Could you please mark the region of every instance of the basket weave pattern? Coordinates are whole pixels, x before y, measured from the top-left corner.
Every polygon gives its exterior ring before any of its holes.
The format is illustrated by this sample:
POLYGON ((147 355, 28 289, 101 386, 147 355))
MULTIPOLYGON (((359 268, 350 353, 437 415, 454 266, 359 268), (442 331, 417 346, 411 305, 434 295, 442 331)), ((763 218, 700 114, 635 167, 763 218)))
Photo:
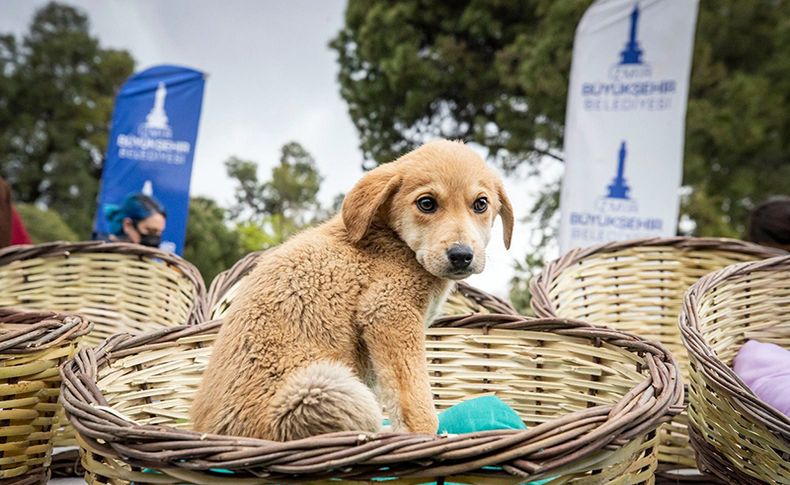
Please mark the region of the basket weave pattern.
MULTIPOLYGON (((177 256, 154 249, 127 243, 79 242, 75 243, 53 243, 30 246, 13 246, 0 251, 0 308, 12 308, 39 311, 74 312, 83 315, 93 323, 93 330, 81 340, 84 345, 96 345, 106 338, 118 332, 138 333, 167 326, 181 325, 185 322, 196 323, 205 320, 205 286, 199 273, 194 266, 177 256)), ((69 475, 75 472, 76 452, 64 452, 56 455, 53 465, 53 475, 69 475)), ((55 437, 55 447, 75 446, 74 433, 64 422, 55 437)))
POLYGON ((61 377, 58 371, 59 366, 76 352, 78 339, 90 332, 90 324, 80 316, 49 313, 20 312, 2 309, 0 313, 0 483, 35 484, 46 482, 53 444, 52 440, 59 413, 58 398, 60 394, 61 377))
POLYGON ((700 465, 731 484, 790 483, 790 418, 760 400, 731 369, 734 357, 746 341, 752 339, 765 343, 773 343, 790 350, 790 255, 757 262, 734 265, 708 275, 693 285, 686 295, 679 325, 690 357, 689 411, 693 443, 700 465))
POLYGON ((233 298, 237 292, 239 284, 244 277, 254 268, 257 261, 260 256, 264 255, 267 251, 251 252, 237 262, 229 269, 217 274, 209 286, 206 307, 208 311, 208 318, 212 320, 220 318, 227 310, 233 298))
POLYGON ((442 314, 447 315, 463 315, 473 313, 490 314, 499 314, 510 315, 518 313, 510 302, 481 290, 462 281, 457 283, 455 289, 449 295, 442 308, 442 314))
POLYGON ((117 335, 97 349, 83 349, 62 371, 64 379, 63 402, 83 446, 83 463, 88 483, 227 483, 243 478, 245 483, 289 483, 330 479, 363 480, 375 477, 449 477, 465 483, 514 483, 534 478, 562 475, 553 483, 593 483, 626 484, 653 483, 655 427, 682 409, 683 392, 678 366, 662 346, 623 333, 578 322, 553 319, 533 320, 514 315, 478 315, 440 318, 428 332, 427 351, 436 406, 443 409, 466 398, 494 393, 506 401, 524 418, 529 430, 500 430, 444 437, 407 433, 335 433, 287 443, 199 434, 189 430, 188 410, 210 356, 212 343, 222 322, 216 321, 189 327, 167 329, 137 337, 117 335), (234 471, 235 477, 220 473, 217 469, 234 471))
MULTIPOLYGON (((611 243, 573 250, 546 266, 543 272, 530 282, 533 309, 538 317, 558 317, 578 319, 608 326, 660 342, 669 348, 681 364, 685 379, 688 375, 688 356, 682 343, 677 323, 685 290, 704 275, 734 263, 757 260, 786 253, 780 250, 729 239, 671 237, 611 243)), ((688 440, 687 417, 685 413, 661 428, 660 436, 659 459, 667 468, 696 467, 696 462, 688 440)))
POLYGON ((205 316, 205 286, 197 270, 191 264, 176 256, 154 249, 127 243, 82 242, 78 243, 55 243, 32 246, 13 246, 0 251, 0 306, 33 310, 75 312, 85 315, 94 323, 94 329, 84 341, 94 346, 111 335, 121 332, 138 333, 159 327, 201 322, 205 316))

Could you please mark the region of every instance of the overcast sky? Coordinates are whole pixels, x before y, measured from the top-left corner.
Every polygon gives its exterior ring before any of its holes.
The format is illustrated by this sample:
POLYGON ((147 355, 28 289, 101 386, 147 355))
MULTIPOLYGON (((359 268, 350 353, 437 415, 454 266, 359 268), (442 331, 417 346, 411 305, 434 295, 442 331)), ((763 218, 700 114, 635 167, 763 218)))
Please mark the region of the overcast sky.
MULTIPOLYGON (((194 0, 65 0, 89 13, 92 34, 99 38, 102 46, 127 49, 137 61, 136 71, 161 63, 185 65, 208 73, 192 176, 192 194, 212 197, 225 206, 232 201, 233 185, 225 174, 223 161, 232 155, 258 161, 260 176, 266 178, 278 160, 280 147, 288 141, 298 141, 314 156, 325 179, 320 196, 326 203, 339 193, 345 193, 362 174, 358 137, 339 92, 335 55, 327 45, 342 26, 345 0, 220 1, 194 0)), ((522 259, 528 244, 526 228, 519 223, 510 253, 504 251, 499 221, 488 252, 489 263, 485 272, 470 279, 471 284, 504 296, 511 276, 513 258, 522 259)), ((0 31, 21 34, 26 30, 36 9, 46 4, 45 0, 3 0, 0 4, 0 31)), ((507 184, 518 218, 525 215, 539 181, 509 180, 507 184)))

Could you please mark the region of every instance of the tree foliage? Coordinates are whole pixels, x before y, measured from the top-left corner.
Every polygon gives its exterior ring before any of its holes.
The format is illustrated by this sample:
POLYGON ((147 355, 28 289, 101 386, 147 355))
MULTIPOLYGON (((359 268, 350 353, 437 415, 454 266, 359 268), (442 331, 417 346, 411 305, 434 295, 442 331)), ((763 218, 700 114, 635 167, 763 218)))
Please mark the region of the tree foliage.
POLYGON ((223 209, 210 199, 192 198, 190 205, 190 212, 185 247, 185 257, 197 266, 208 282, 219 272, 228 268, 246 253, 269 248, 280 244, 300 229, 323 218, 324 214, 317 197, 322 179, 313 158, 299 143, 289 142, 282 147, 279 163, 272 168, 270 178, 261 181, 258 176, 258 163, 232 156, 225 163, 228 175, 235 181, 235 202, 229 210, 223 209))
POLYGON ((693 234, 704 235, 741 236, 745 234, 749 211, 771 194, 790 194, 790 126, 787 115, 787 104, 790 99, 790 3, 785 0, 729 0, 717 2, 702 2, 697 32, 687 118, 684 172, 684 184, 692 188, 691 194, 683 200, 683 212, 697 224, 693 234))
POLYGON ((350 0, 346 12, 346 26, 332 43, 339 56, 341 90, 360 135, 365 156, 380 163, 394 159, 401 153, 418 145, 427 137, 439 136, 474 141, 489 148, 491 155, 508 168, 525 161, 533 162, 560 149, 570 51, 575 21, 582 15, 587 2, 550 0, 450 2, 405 0, 395 4, 382 0, 368 1, 350 0))
POLYGON ((248 250, 264 249, 281 243, 300 229, 321 219, 324 214, 317 197, 322 179, 319 173, 314 159, 299 143, 291 142, 282 146, 279 164, 272 168, 270 180, 260 181, 257 174, 258 165, 254 162, 233 157, 226 161, 227 174, 236 182, 235 195, 236 203, 231 209, 232 218, 239 223, 238 229, 242 237, 243 246, 248 250))
POLYGON ((63 220, 58 213, 52 210, 43 209, 31 204, 22 203, 15 206, 33 243, 37 244, 49 242, 64 241, 75 241, 79 240, 77 235, 63 220))
POLYGON ((65 222, 82 238, 88 238, 96 205, 96 198, 114 97, 121 84, 133 72, 134 62, 128 51, 103 48, 89 32, 89 21, 84 13, 73 7, 52 2, 37 11, 27 32, 20 40, 8 34, 0 37, 0 172, 12 185, 18 201, 40 204, 60 214, 65 222))
MULTIPOLYGON (((466 139, 488 148, 490 157, 508 170, 521 166, 534 169, 544 156, 561 159, 565 110, 574 29, 591 0, 525 0, 517 2, 494 0, 455 2, 405 0, 394 3, 383 0, 350 0, 346 11, 345 26, 331 44, 339 55, 341 91, 360 135, 362 152, 375 163, 384 163, 432 136, 466 139)), ((689 96, 685 150, 684 183, 689 189, 682 201, 682 214, 693 223, 692 235, 742 235, 749 210, 768 194, 790 192, 790 129, 786 113, 790 90, 790 6, 786 0, 725 0, 701 2, 689 96)), ((533 208, 534 217, 549 222, 557 204, 546 203, 558 187, 549 187, 542 203, 533 208)))
POLYGON ((189 215, 185 244, 184 257, 199 269, 207 284, 220 272, 232 266, 244 253, 238 233, 228 226, 227 222, 226 211, 213 200, 202 197, 195 197, 190 200, 189 215))

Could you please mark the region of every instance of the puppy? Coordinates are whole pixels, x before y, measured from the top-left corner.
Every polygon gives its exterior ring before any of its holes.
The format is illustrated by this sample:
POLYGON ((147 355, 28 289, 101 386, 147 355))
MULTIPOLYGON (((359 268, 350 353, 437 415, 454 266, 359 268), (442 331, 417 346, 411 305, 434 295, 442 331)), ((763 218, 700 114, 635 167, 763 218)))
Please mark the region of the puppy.
POLYGON ((436 433, 437 419, 432 400, 425 352, 424 329, 450 290, 451 283, 483 270, 490 230, 497 214, 503 219, 505 247, 509 247, 513 226, 513 211, 500 179, 474 151, 460 142, 434 141, 366 174, 345 197, 341 213, 320 226, 304 231, 264 256, 245 281, 224 322, 192 408, 192 418, 196 431, 286 441, 335 431, 379 431, 384 406, 395 431, 436 433))

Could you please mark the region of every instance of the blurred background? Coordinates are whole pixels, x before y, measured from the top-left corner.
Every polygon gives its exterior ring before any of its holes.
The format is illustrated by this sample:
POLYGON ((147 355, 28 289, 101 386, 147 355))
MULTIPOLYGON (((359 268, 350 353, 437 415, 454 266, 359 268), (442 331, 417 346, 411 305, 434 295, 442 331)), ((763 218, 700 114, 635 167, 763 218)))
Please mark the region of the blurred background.
MULTIPOLYGON (((74 1, 2 0, 0 20, 0 173, 11 185, 14 201, 34 242, 88 239, 91 235, 115 95, 131 73, 162 63, 190 66, 208 74, 195 152, 184 256, 199 267, 207 281, 248 252, 276 245, 301 228, 316 223, 336 212, 343 195, 367 169, 389 161, 426 140, 443 137, 466 140, 504 175, 519 220, 510 251, 505 251, 497 234, 491 240, 487 271, 469 280, 478 287, 512 299, 522 309, 527 305, 526 279, 557 254, 559 188, 563 172, 563 133, 575 26, 591 2, 586 0, 547 0, 447 2, 436 0, 217 1, 199 0, 74 1)), ((790 194, 790 4, 781 0, 702 0, 699 5, 686 121, 679 235, 743 237, 750 209, 770 195, 790 194)))

